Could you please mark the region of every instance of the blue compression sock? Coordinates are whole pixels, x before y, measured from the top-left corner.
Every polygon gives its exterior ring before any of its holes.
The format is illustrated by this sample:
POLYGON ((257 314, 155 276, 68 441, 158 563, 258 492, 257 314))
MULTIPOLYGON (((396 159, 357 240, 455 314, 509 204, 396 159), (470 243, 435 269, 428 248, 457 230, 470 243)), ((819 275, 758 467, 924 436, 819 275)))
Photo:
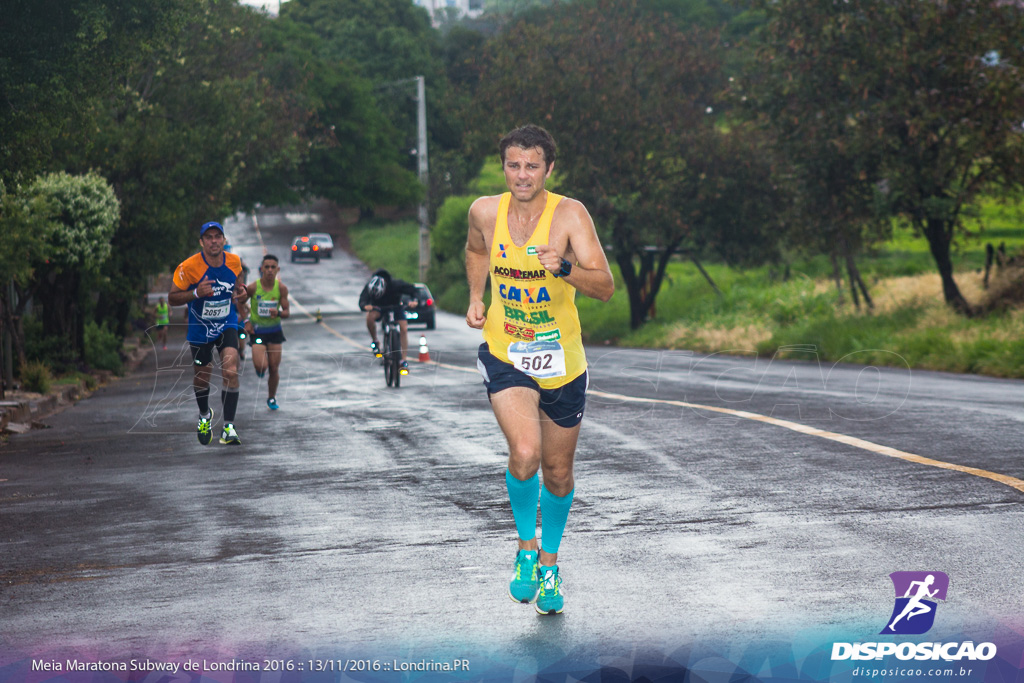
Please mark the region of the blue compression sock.
POLYGON ((536 537, 536 519, 540 482, 538 473, 524 481, 516 479, 507 469, 506 474, 506 481, 509 497, 518 534, 521 540, 530 540, 536 537))
POLYGON ((574 489, 563 497, 554 496, 545 486, 540 493, 541 525, 541 549, 552 554, 557 554, 565 527, 574 495, 574 489))

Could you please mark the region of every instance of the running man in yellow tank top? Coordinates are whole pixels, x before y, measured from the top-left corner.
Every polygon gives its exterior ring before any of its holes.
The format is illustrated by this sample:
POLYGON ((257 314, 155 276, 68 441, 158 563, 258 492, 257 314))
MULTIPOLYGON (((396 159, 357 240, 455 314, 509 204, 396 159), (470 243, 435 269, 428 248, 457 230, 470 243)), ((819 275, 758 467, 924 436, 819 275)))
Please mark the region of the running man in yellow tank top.
POLYGON ((608 302, 615 286, 591 216, 580 202, 548 192, 544 187, 554 168, 556 145, 545 129, 529 124, 510 132, 498 144, 508 193, 478 198, 469 210, 466 264, 470 295, 466 324, 483 332, 484 341, 479 350, 478 363, 496 419, 508 442, 509 454, 506 482, 519 541, 508 595, 516 602, 534 603, 539 614, 559 614, 565 606, 557 555, 575 488, 573 466, 588 381, 587 367, 574 298, 577 293, 608 302), (483 298, 488 281, 491 286, 491 305, 486 309, 483 298), (541 511, 541 540, 535 535, 538 503, 541 511))

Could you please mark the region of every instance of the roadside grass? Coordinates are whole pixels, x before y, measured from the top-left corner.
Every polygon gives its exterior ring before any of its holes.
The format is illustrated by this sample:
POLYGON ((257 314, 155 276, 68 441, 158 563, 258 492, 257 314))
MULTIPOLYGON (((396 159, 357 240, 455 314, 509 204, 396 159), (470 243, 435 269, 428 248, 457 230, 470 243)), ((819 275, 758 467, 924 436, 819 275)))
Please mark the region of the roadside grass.
MULTIPOLYGON (((875 304, 873 309, 853 307, 848 288, 840 306, 828 258, 817 257, 792 264, 784 281, 778 266, 739 270, 708 262, 705 267, 723 294, 719 297, 689 262, 671 262, 651 320, 635 331, 630 329, 628 299, 616 265, 612 265, 617 291, 608 304, 579 296, 577 302, 587 343, 744 355, 756 355, 981 374, 1024 379, 1024 303, 1009 300, 986 314, 969 319, 955 313, 943 303, 941 284, 926 241, 907 228, 895 228, 893 238, 858 257, 858 264, 875 304)), ((1000 288, 1013 289, 1006 279, 1024 280, 1024 271, 1011 268, 993 272, 991 290, 982 286, 987 244, 1004 245, 1008 257, 1024 251, 1024 206, 989 200, 980 204, 977 217, 969 221, 969 232, 954 245, 953 258, 957 283, 967 300, 976 305, 986 303, 1000 288)), ((398 277, 414 280, 417 272, 417 224, 408 221, 390 224, 372 223, 351 228, 352 249, 372 268, 382 263, 398 277)), ((504 188, 499 163, 487 166, 473 190, 490 195, 504 188)), ((434 293, 443 309, 464 314, 465 289, 434 293)))
POLYGON ((418 281, 419 264, 418 245, 419 226, 416 221, 409 220, 393 222, 375 220, 361 222, 347 229, 352 250, 372 271, 383 267, 395 277, 411 282, 418 281))
POLYGON ((507 187, 504 180, 500 159, 496 155, 492 158, 489 158, 482 168, 480 173, 469 185, 469 194, 478 196, 493 195, 502 193, 506 191, 507 187))
MULTIPOLYGON (((869 288, 876 304, 873 310, 854 308, 847 292, 843 306, 838 305, 835 286, 827 280, 796 276, 786 282, 772 281, 765 270, 731 271, 720 266, 706 266, 724 294, 718 298, 699 274, 685 264, 671 264, 671 279, 659 297, 655 318, 637 330, 628 330, 628 301, 617 293, 608 305, 582 298, 578 299, 583 329, 592 331, 589 343, 611 343, 622 346, 690 350, 700 353, 765 356, 935 370, 1024 378, 1024 309, 1011 307, 972 319, 958 315, 943 303, 940 278, 934 272, 877 279, 869 288)), ((958 286, 969 301, 980 304, 986 297, 980 272, 970 271, 957 273, 958 286)))

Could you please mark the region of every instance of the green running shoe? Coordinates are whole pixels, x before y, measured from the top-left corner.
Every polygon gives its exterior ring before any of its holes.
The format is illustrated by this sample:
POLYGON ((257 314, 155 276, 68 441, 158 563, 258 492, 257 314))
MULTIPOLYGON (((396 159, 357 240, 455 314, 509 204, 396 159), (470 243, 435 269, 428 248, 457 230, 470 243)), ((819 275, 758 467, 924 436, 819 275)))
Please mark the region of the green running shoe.
POLYGON ((208 417, 200 417, 197 427, 197 434, 198 440, 201 445, 208 445, 212 439, 212 422, 214 415, 212 409, 208 417))
POLYGON ((536 611, 543 615, 550 615, 562 613, 564 605, 564 593, 561 589, 561 581, 557 565, 550 567, 539 567, 540 583, 539 592, 535 606, 536 611))
POLYGON ((220 440, 220 444, 237 445, 241 445, 240 440, 234 428, 232 423, 226 423, 223 428, 222 434, 220 440))
POLYGON ((533 603, 537 598, 539 588, 537 571, 538 563, 538 550, 521 550, 517 552, 514 564, 514 575, 509 585, 509 595, 512 600, 519 603, 533 603))

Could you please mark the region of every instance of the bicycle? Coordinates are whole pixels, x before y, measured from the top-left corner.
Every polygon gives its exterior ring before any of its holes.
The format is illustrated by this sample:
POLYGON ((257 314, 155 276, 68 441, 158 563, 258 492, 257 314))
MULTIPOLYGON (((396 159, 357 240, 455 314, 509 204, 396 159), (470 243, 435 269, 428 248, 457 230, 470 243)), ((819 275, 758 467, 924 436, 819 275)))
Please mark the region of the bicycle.
POLYGON ((385 378, 387 386, 399 388, 401 377, 404 373, 401 367, 401 332, 399 323, 395 318, 395 312, 404 309, 403 305, 381 307, 375 306, 374 309, 381 312, 380 322, 382 327, 381 338, 381 361, 384 367, 385 378))

